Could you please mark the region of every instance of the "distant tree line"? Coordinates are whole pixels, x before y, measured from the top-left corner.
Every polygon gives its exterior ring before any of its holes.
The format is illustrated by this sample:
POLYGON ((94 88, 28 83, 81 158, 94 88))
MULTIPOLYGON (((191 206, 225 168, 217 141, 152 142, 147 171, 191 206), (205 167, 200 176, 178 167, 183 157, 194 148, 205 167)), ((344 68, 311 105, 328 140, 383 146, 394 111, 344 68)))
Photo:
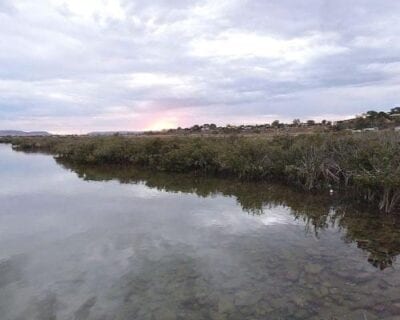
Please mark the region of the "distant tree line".
POLYGON ((336 122, 336 130, 343 130, 348 129, 352 130, 375 129, 385 129, 400 126, 400 107, 394 107, 388 112, 371 110, 355 118, 336 122))
MULTIPOLYGON (((400 126, 400 107, 394 107, 388 112, 372 110, 354 118, 346 120, 336 121, 323 120, 319 122, 315 120, 311 119, 303 121, 297 118, 290 123, 286 123, 275 120, 270 123, 247 125, 233 125, 229 124, 224 126, 218 126, 214 123, 201 125, 197 124, 187 128, 178 127, 177 129, 164 130, 162 133, 173 134, 194 134, 198 133, 221 134, 244 133, 264 133, 273 132, 277 130, 285 130, 291 132, 295 132, 299 129, 306 128, 317 132, 338 131, 344 130, 383 129, 392 128, 400 126)), ((160 132, 150 132, 150 134, 160 134, 160 132)))

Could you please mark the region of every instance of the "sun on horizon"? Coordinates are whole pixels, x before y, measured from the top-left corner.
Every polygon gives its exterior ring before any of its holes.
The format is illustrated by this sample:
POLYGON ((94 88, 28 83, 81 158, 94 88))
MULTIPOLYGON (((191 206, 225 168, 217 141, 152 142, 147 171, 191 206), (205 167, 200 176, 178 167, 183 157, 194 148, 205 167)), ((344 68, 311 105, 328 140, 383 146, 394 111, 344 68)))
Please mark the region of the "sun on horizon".
POLYGON ((173 118, 161 118, 153 121, 147 126, 145 127, 145 131, 161 131, 167 129, 171 129, 179 127, 178 120, 179 119, 173 118))

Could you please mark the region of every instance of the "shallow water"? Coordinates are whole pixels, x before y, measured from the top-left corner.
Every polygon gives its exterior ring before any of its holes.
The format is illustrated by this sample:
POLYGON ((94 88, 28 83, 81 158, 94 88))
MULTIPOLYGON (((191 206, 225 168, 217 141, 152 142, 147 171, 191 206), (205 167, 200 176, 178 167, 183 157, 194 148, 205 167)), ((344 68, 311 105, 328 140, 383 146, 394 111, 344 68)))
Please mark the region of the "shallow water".
POLYGON ((0 319, 252 319, 400 319, 400 265, 396 258, 400 251, 400 223, 391 217, 378 218, 372 213, 354 209, 329 196, 304 194, 277 185, 241 183, 234 181, 151 173, 130 168, 86 167, 58 163, 49 155, 16 153, 8 145, 0 145, 0 319))

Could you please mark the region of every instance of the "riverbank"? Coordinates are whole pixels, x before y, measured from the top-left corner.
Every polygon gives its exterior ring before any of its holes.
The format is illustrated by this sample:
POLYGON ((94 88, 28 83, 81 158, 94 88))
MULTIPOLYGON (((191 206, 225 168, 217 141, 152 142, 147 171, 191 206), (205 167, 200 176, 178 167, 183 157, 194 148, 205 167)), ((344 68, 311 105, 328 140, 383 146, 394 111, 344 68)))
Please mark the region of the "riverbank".
POLYGON ((256 137, 231 136, 227 137, 174 137, 158 138, 124 137, 120 136, 104 137, 71 136, 65 137, 6 138, 2 141, 11 143, 15 149, 23 151, 37 151, 50 153, 61 159, 76 163, 95 164, 129 164, 141 166, 154 170, 170 172, 190 172, 220 176, 231 176, 246 180, 279 180, 291 185, 299 186, 306 190, 330 190, 350 193, 356 201, 369 203, 385 213, 398 213, 400 201, 400 135, 392 132, 372 132, 356 134, 336 134, 332 133, 296 136, 256 137))

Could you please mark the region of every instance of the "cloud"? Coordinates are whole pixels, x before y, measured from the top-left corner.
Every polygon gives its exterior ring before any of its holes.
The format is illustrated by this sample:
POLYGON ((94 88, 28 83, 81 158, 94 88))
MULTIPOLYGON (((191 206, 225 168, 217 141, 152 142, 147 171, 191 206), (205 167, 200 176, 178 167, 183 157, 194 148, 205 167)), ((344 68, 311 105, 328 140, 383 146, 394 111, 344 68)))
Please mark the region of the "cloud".
POLYGON ((201 57, 213 57, 226 58, 235 60, 256 57, 278 60, 284 62, 294 62, 304 64, 309 62, 314 58, 326 55, 332 55, 345 52, 346 48, 338 46, 334 44, 335 35, 319 34, 314 34, 302 37, 289 39, 278 39, 270 36, 260 35, 255 33, 233 32, 225 32, 212 39, 195 39, 192 43, 192 53, 201 57))
POLYGON ((400 26, 397 22, 400 14, 400 3, 396 1, 377 2, 372 0, 339 1, 312 0, 305 2, 290 0, 257 1, 165 0, 146 1, 110 0, 67 1, 63 0, 0 0, 0 127, 30 130, 43 129, 59 132, 78 132, 97 130, 138 130, 167 126, 188 126, 199 122, 230 123, 268 122, 275 118, 282 119, 324 117, 334 118, 351 115, 373 108, 387 109, 399 103, 400 26))

